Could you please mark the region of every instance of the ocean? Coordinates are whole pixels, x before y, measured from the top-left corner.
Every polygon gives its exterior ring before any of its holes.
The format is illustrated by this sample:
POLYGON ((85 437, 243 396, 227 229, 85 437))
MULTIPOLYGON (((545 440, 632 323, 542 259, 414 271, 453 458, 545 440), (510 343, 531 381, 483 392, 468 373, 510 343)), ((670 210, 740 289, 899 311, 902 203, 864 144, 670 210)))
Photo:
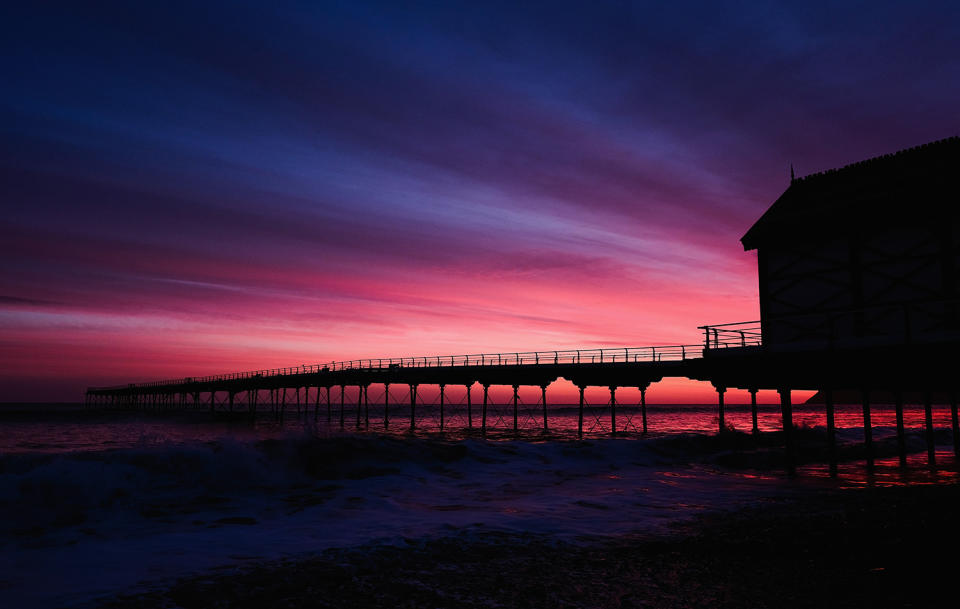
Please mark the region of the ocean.
POLYGON ((823 438, 823 406, 796 405, 794 415, 801 447, 809 447, 795 478, 783 473, 779 406, 760 405, 760 437, 750 436, 750 406, 727 405, 726 422, 735 433, 717 436, 717 407, 692 405, 648 406, 649 434, 639 434, 640 416, 636 406, 618 406, 618 438, 609 437, 609 408, 590 407, 584 416, 585 439, 577 440, 577 406, 549 406, 549 433, 542 432, 539 406, 522 406, 514 434, 512 406, 490 406, 487 437, 465 429, 466 413, 463 405, 448 406, 441 434, 435 406, 421 408, 411 432, 408 409, 391 409, 389 430, 383 430, 383 409, 370 406, 368 429, 365 414, 347 405, 341 429, 339 409, 288 408, 281 423, 265 411, 252 424, 243 413, 178 412, 173 414, 85 411, 79 404, 0 406, 0 607, 87 607, 119 594, 161 586, 173 578, 250 563, 308 556, 324 550, 368 544, 398 544, 455 534, 480 537, 500 532, 540 534, 563 540, 660 531, 705 512, 729 510, 801 494, 814 488, 915 484, 956 480, 947 408, 935 408, 939 470, 927 470, 921 409, 907 409, 909 467, 903 471, 897 466, 893 407, 874 406, 873 421, 878 458, 874 472, 868 473, 857 450, 863 433, 860 406, 837 406, 842 462, 838 479, 829 479, 825 460, 817 457, 823 438))

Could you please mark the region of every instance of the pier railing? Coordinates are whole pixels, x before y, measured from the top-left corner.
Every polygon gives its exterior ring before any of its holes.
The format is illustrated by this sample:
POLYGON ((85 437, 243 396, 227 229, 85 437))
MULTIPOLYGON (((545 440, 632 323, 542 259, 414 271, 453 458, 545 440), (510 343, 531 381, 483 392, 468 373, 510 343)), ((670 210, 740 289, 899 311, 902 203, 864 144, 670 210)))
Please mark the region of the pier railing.
POLYGON ((88 389, 95 391, 155 387, 196 383, 205 383, 259 377, 269 377, 300 374, 313 374, 332 371, 440 367, 582 364, 627 363, 678 361, 702 357, 704 345, 665 345, 660 346, 519 352, 389 358, 369 358, 231 373, 199 377, 191 377, 108 387, 97 387, 88 389))

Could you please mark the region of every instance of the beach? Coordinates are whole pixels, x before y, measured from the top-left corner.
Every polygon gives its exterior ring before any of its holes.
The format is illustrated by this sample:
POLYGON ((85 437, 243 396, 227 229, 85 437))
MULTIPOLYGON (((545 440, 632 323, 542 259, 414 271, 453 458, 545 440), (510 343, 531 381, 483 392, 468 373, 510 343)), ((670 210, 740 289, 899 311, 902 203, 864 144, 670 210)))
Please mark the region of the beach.
POLYGON ((960 486, 940 485, 833 490, 823 489, 804 497, 768 501, 739 511, 707 514, 656 535, 595 537, 560 542, 543 535, 459 535, 332 551, 310 559, 260 564, 181 580, 168 588, 104 603, 101 608, 140 607, 617 607, 926 607, 953 603, 956 595, 952 561, 933 555, 934 548, 952 549, 959 539, 955 518, 960 486))

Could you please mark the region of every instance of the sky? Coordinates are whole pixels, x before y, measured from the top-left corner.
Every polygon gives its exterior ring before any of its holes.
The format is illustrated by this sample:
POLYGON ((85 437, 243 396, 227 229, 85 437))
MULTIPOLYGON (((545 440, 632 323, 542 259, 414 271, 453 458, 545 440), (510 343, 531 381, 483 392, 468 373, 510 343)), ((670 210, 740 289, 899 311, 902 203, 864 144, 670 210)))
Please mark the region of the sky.
MULTIPOLYGON (((955 2, 535 3, 501 2, 205 2, 3 3, 0 21, 0 401, 80 400, 84 387, 357 358, 699 343, 698 325, 757 319, 756 255, 743 250, 738 239, 789 184, 790 164, 801 176, 960 133, 960 6, 955 2)), ((691 401, 709 398, 709 386, 674 380, 649 393, 655 401, 691 401)))

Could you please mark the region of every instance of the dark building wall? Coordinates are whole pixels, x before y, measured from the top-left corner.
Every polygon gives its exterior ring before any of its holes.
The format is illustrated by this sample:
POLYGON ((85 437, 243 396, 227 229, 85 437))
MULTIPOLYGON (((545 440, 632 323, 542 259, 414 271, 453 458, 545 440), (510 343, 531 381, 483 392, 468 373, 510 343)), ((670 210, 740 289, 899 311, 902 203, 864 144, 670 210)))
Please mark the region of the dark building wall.
POLYGON ((804 240, 760 248, 759 255, 761 315, 765 345, 780 345, 830 341, 861 342, 875 344, 879 341, 904 341, 924 338, 938 327, 938 319, 951 310, 950 304, 956 297, 956 270, 960 267, 954 233, 940 228, 915 226, 872 231, 866 235, 851 234, 822 241, 804 240))

